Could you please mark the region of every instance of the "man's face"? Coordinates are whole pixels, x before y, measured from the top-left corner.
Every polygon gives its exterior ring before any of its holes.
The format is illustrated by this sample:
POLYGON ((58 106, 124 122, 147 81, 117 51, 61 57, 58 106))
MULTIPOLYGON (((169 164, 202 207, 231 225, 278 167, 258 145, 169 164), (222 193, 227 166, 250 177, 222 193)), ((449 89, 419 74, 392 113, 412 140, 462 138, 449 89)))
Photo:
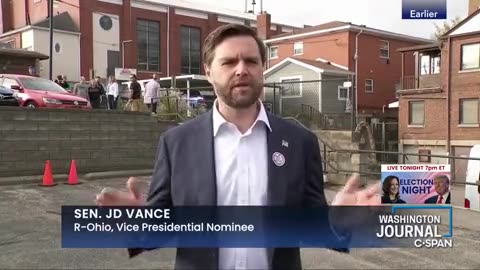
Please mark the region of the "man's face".
POLYGON ((449 188, 447 181, 443 178, 436 178, 438 179, 434 179, 434 185, 436 193, 440 195, 443 195, 448 192, 449 188))
POLYGON ((209 81, 214 87, 216 93, 221 100, 230 107, 235 108, 248 108, 257 102, 263 90, 263 66, 258 46, 253 37, 244 36, 240 36, 226 39, 216 47, 213 60, 210 67, 205 66, 205 70, 209 81))

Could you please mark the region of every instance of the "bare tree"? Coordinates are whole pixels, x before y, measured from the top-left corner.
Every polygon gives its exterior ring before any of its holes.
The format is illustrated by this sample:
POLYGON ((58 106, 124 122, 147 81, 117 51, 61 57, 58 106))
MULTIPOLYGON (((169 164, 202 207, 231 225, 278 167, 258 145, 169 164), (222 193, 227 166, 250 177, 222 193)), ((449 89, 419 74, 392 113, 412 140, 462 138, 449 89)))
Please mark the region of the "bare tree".
POLYGON ((457 16, 449 21, 445 20, 442 24, 434 24, 435 28, 435 33, 432 34, 432 39, 436 39, 437 40, 439 39, 446 33, 451 29, 457 25, 458 23, 462 21, 462 19, 461 18, 457 16))

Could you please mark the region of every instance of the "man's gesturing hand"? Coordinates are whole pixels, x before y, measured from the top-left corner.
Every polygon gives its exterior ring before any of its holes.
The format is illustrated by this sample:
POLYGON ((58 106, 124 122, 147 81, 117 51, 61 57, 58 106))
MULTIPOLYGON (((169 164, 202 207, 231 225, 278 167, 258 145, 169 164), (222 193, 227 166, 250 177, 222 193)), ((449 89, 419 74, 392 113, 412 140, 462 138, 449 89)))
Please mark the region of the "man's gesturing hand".
POLYGON ((127 182, 127 192, 116 190, 112 190, 104 189, 101 193, 96 196, 96 204, 99 206, 140 206, 145 204, 145 199, 143 194, 142 194, 140 186, 141 186, 140 182, 136 178, 130 177, 127 182))
POLYGON ((337 193, 331 205, 344 206, 374 206, 381 205, 381 199, 380 195, 382 190, 380 181, 378 184, 371 185, 364 189, 360 189, 360 179, 358 174, 355 174, 349 179, 344 187, 341 191, 337 193))

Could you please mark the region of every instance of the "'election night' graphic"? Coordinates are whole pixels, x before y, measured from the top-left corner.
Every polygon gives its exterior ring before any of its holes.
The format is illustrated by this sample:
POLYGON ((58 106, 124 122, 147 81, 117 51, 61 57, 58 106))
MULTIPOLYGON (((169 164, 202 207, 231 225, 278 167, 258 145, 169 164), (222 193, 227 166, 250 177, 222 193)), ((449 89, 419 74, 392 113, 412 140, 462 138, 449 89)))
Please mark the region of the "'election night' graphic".
POLYGON ((382 203, 393 204, 450 204, 451 196, 450 189, 451 179, 450 165, 446 164, 445 165, 405 164, 394 164, 390 165, 382 165, 382 189, 383 187, 382 203))
POLYGON ((402 19, 447 19, 447 0, 402 0, 402 19))

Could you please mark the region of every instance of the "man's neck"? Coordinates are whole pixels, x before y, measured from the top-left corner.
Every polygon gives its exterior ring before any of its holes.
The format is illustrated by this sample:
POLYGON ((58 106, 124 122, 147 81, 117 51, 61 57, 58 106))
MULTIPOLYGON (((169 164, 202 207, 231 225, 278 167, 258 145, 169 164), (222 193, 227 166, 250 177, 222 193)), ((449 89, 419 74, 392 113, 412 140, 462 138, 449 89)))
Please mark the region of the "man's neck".
POLYGON ((233 123, 239 130, 242 134, 246 132, 252 125, 256 119, 259 111, 258 103, 256 103, 247 108, 241 109, 233 108, 220 101, 218 103, 218 112, 229 122, 233 123))

